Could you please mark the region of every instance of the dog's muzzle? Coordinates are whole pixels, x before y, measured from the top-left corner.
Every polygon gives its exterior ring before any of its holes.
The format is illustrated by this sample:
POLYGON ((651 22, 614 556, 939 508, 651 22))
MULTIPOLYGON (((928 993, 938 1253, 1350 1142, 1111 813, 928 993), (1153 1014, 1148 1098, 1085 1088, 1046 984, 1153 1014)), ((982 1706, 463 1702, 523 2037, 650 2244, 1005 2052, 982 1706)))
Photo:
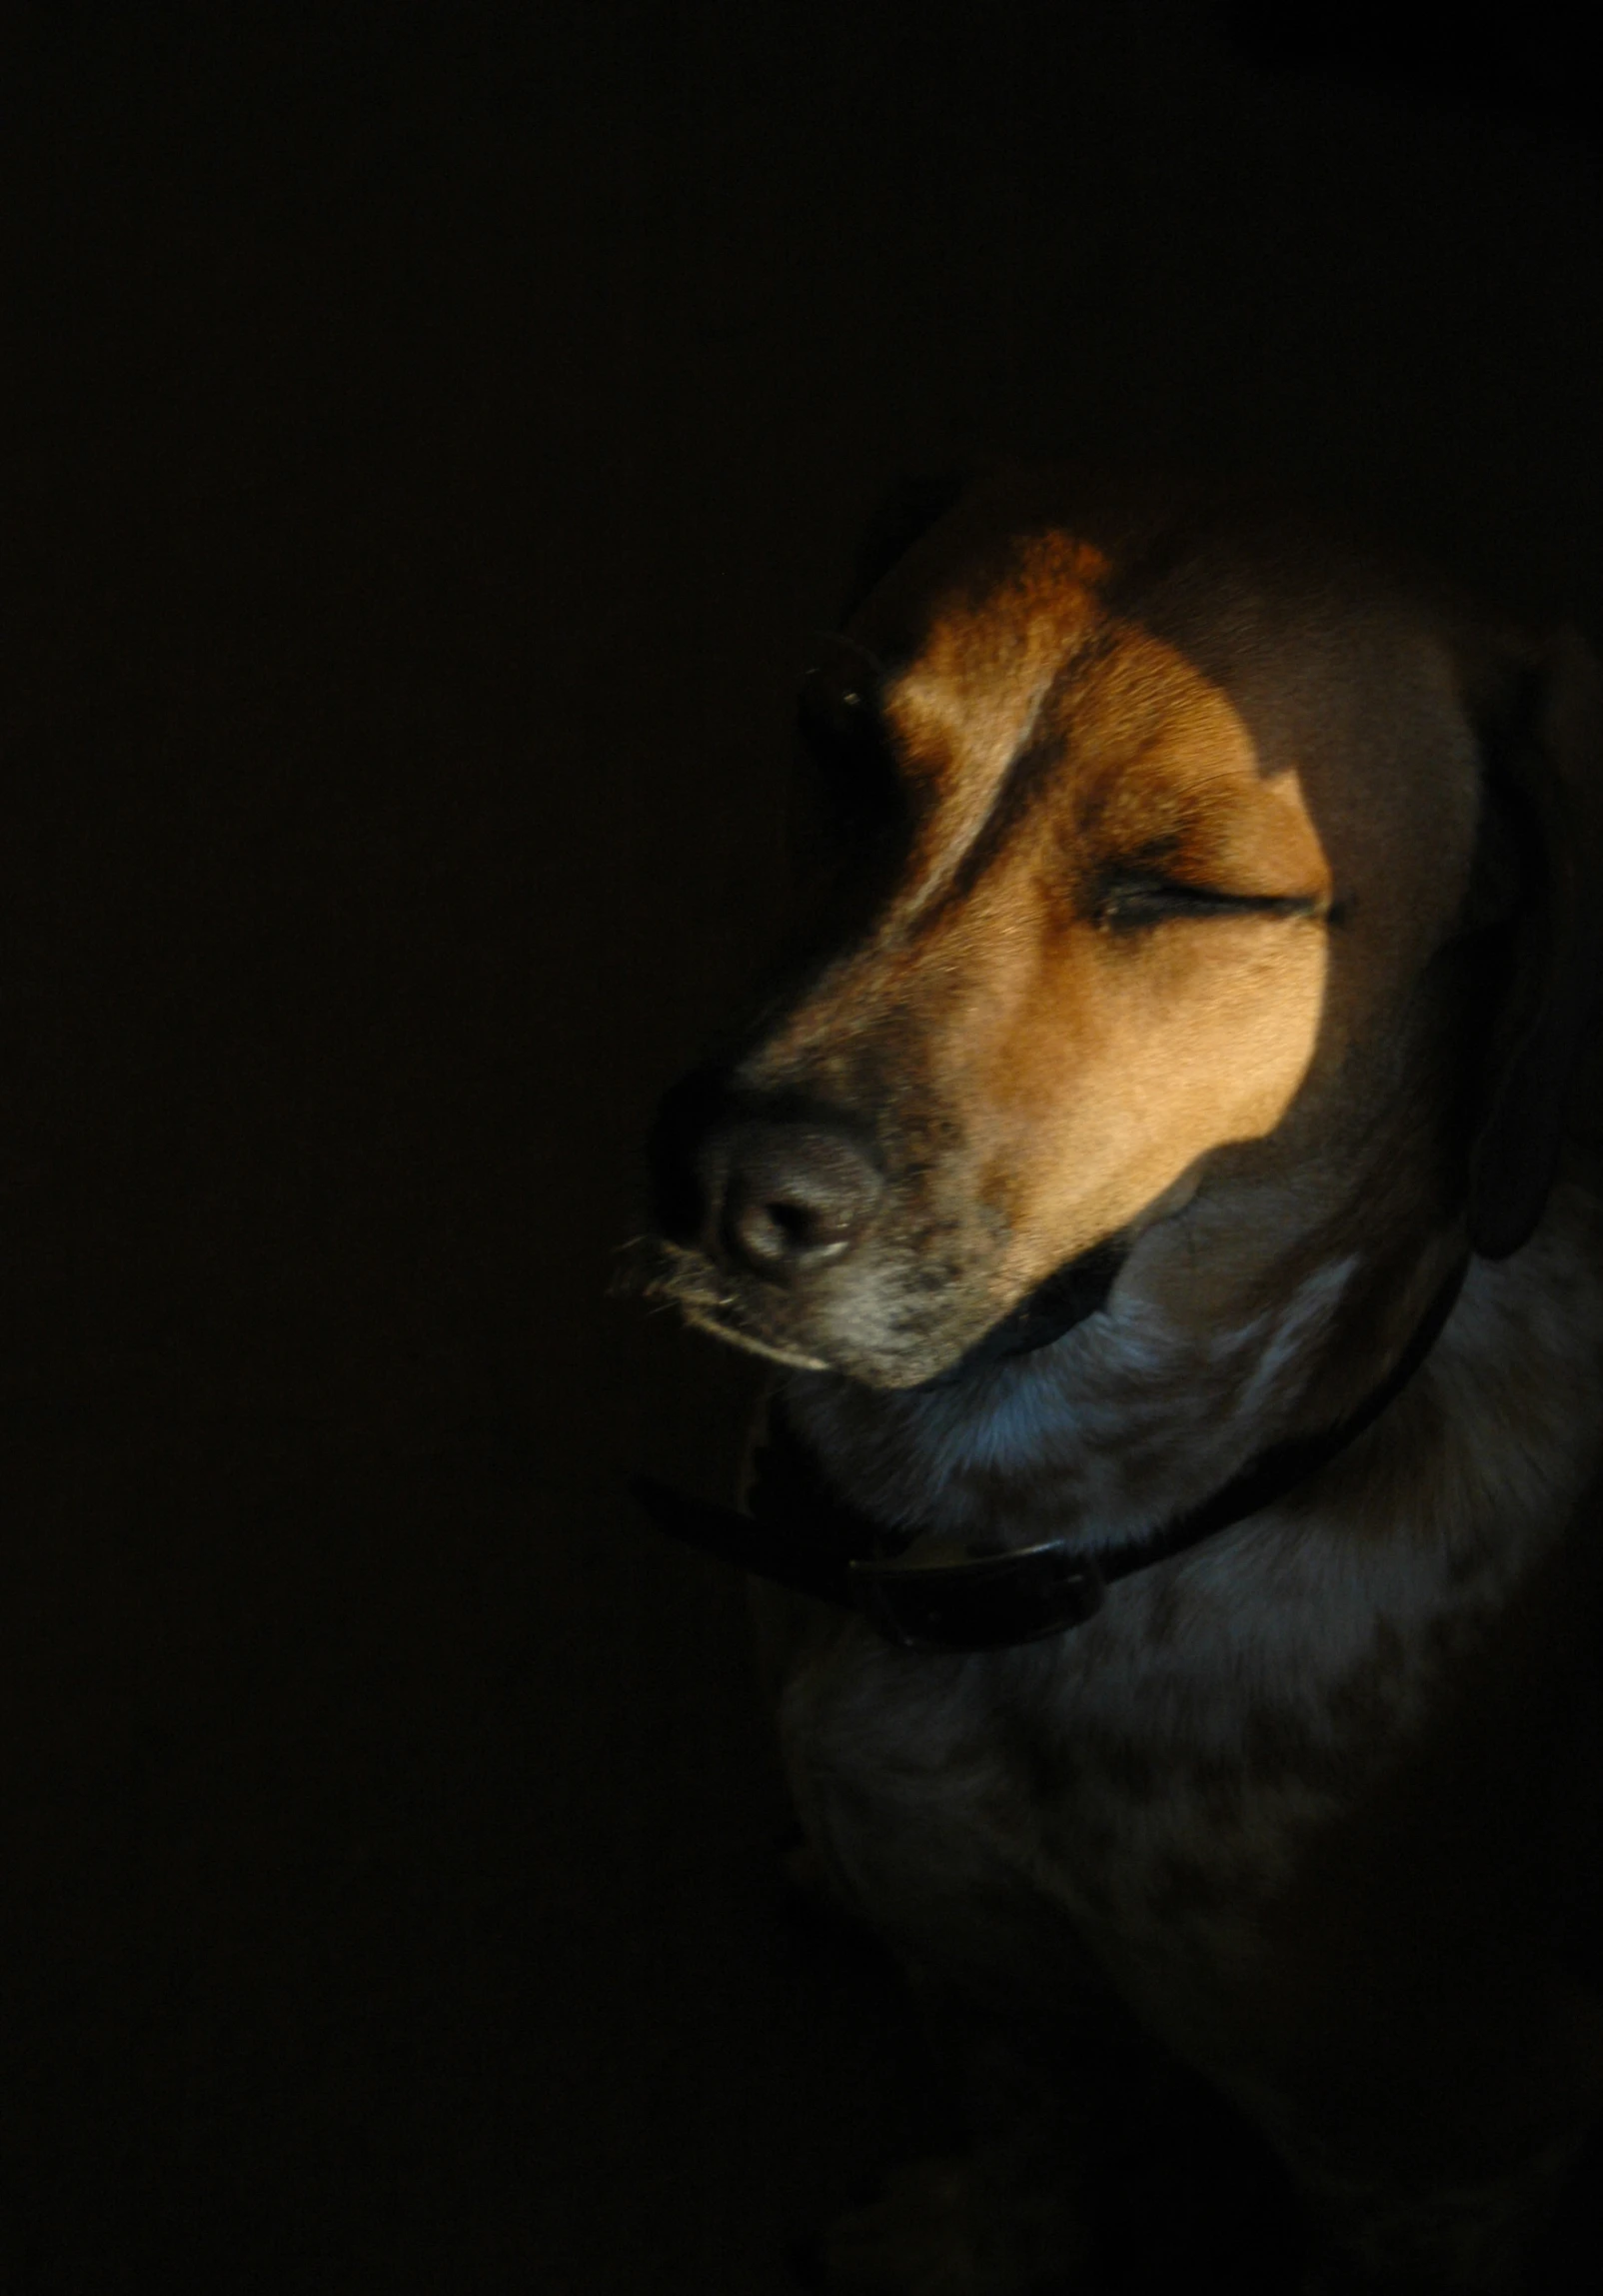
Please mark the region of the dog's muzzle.
MULTIPOLYGON (((662 1239, 684 1257, 684 1266, 661 1286, 701 1322, 737 1340, 798 1361, 814 1355, 819 1301, 849 1299, 855 1283, 873 1286, 875 1246, 883 1250, 894 1194, 867 1135, 839 1112, 797 1098, 740 1094, 713 1070, 703 1070, 682 1081, 663 1100, 650 1147, 656 1226, 662 1239)), ((1114 1237, 1065 1262, 926 1382, 944 1385, 994 1362, 1047 1345, 1104 1304, 1128 1247, 1114 1237)))

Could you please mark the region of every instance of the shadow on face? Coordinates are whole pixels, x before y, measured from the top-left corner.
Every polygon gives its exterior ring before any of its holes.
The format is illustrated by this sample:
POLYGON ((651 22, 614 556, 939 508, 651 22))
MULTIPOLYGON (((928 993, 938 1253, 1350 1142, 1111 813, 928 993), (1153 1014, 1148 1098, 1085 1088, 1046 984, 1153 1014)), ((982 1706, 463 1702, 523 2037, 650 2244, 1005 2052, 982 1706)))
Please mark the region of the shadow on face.
POLYGON ((1487 1009, 1519 972, 1510 923, 1520 904, 1519 831, 1489 835, 1484 721, 1509 710, 1515 675, 1441 599, 1353 552, 1250 518, 1077 507, 1060 481, 1008 478, 958 504, 895 567, 804 681, 802 724, 833 835, 814 856, 811 942, 733 1050, 668 1097, 652 1145, 665 1290, 699 1323, 777 1357, 895 1387, 941 1375, 1022 1316, 1040 1322, 1043 1285, 1071 1300, 1075 1267, 1121 1259, 1156 1224, 1238 1205, 1233 1259, 1244 1284, 1308 1248, 1391 1250, 1463 1210, 1487 1009))

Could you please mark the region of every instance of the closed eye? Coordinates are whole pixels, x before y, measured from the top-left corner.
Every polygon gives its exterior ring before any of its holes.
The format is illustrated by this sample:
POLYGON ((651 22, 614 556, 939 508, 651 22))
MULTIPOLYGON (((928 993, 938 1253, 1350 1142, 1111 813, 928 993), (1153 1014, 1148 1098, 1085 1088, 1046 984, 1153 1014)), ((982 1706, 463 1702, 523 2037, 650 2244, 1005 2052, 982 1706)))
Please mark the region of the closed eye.
POLYGON ((1322 906, 1316 896, 1236 893, 1174 881, 1133 878, 1115 882, 1106 889, 1097 913, 1098 921, 1115 928, 1132 929, 1173 921, 1247 916, 1304 917, 1318 914, 1322 906))

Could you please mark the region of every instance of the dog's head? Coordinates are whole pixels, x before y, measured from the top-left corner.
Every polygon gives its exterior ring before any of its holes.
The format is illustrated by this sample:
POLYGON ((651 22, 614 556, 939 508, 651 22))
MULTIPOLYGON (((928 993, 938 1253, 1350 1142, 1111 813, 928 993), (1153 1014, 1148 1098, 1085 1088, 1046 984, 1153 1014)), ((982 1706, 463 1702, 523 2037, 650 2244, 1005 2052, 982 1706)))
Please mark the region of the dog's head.
POLYGON ((1595 744, 1595 679, 1577 648, 1551 660, 1371 559, 1259 516, 1101 500, 1061 475, 1012 474, 966 494, 898 559, 804 681, 802 730, 842 833, 819 880, 811 945, 731 1052, 668 1096, 653 1145, 665 1290, 699 1323, 771 1354, 906 1387, 950 1370, 1085 1268, 1103 1273, 1163 1222, 1190 1222, 1200 1316, 1230 1287, 1273 1284, 1288 1252, 1398 1256, 1456 1220, 1486 1252, 1512 1250, 1540 1215, 1592 977, 1579 872, 1589 813, 1573 764, 1595 744))

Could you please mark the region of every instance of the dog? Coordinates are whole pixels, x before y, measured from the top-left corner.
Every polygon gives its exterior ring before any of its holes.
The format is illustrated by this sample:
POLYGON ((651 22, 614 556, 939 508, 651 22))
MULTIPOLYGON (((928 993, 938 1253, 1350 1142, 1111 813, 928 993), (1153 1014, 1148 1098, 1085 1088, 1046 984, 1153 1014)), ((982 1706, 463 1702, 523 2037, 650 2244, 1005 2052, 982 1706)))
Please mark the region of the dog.
POLYGON ((1533 637, 1396 557, 1256 500, 1007 469, 958 492, 889 565, 805 678, 801 713, 833 841, 810 868, 807 929, 749 1021, 664 1103, 653 1145, 658 1235, 650 1284, 697 1324, 779 1365, 744 1515, 644 1490, 657 1519, 754 1570, 789 1782, 817 1876, 891 1945, 929 2001, 957 2005, 971 2066, 999 2065, 970 2164, 907 2172, 826 2244, 836 2285, 956 2293, 1081 2284, 1085 2145, 1099 2117, 1097 2020, 1120 2018, 1256 2124, 1307 2206, 1310 2287, 1470 2291, 1518 2286, 1603 2092, 1603 1998, 1596 1981, 1603 1306, 1598 1171, 1585 1121, 1598 963, 1600 679, 1578 636, 1533 637))

